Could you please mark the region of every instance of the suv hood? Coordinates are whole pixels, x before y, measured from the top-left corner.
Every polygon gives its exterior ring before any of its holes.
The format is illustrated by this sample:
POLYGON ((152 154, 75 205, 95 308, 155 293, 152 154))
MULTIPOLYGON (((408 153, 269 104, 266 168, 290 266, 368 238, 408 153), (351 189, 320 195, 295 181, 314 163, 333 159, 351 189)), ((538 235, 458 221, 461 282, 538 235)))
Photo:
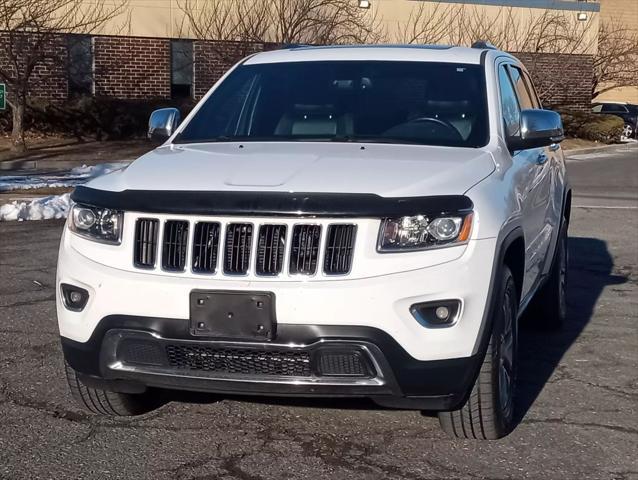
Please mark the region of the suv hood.
POLYGON ((462 194, 496 169, 491 156, 487 151, 480 149, 406 145, 306 142, 276 142, 253 143, 221 143, 162 146, 143 156, 124 169, 95 179, 86 185, 93 188, 114 191, 132 190, 177 191, 273 191, 339 193, 371 193, 386 197, 462 194))

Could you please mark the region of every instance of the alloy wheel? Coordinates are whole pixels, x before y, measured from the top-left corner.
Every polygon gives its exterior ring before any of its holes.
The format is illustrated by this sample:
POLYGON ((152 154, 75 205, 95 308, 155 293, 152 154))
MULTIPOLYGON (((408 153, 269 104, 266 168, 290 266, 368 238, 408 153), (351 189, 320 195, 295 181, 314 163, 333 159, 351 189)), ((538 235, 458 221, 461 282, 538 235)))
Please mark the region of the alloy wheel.
POLYGON ((513 402, 515 382, 515 351, 516 339, 514 310, 512 306, 513 298, 511 289, 506 289, 505 296, 502 307, 503 321, 503 329, 500 336, 499 349, 498 371, 499 381, 499 403, 504 417, 510 419, 513 414, 513 402))
POLYGON ((632 138, 633 134, 633 129, 631 125, 627 124, 625 124, 621 135, 623 138, 624 139, 628 139, 632 138))
POLYGON ((559 292, 559 307, 562 318, 566 317, 567 310, 566 289, 568 265, 568 260, 567 239, 565 236, 562 240, 559 261, 559 280, 558 284, 559 292))

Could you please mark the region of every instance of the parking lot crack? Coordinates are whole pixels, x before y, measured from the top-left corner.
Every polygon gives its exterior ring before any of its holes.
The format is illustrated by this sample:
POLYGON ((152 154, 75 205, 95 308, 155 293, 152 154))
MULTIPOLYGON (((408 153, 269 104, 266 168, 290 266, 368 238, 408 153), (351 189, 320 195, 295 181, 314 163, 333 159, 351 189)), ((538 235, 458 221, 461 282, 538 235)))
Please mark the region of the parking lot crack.
POLYGON ((567 380, 576 382, 595 388, 600 389, 617 396, 634 398, 638 398, 638 392, 627 391, 621 388, 605 385, 582 379, 570 372, 564 367, 559 367, 554 374, 554 377, 550 383, 555 383, 567 380))
POLYGON ((527 419, 522 423, 529 424, 556 424, 579 427, 586 428, 598 428, 620 433, 635 435, 638 434, 638 429, 630 427, 597 423, 593 422, 574 422, 566 420, 562 418, 549 418, 545 419, 527 419))
POLYGON ((0 401, 0 403, 10 403, 19 406, 36 410, 49 416, 77 423, 90 423, 92 417, 88 414, 65 409, 55 404, 49 402, 33 399, 12 391, 7 388, 6 383, 3 383, 0 387, 0 393, 3 397, 0 401))
POLYGON ((55 294, 51 294, 43 298, 27 301, 15 302, 13 303, 0 305, 0 309, 5 309, 19 307, 36 305, 41 303, 53 301, 56 299, 55 294))

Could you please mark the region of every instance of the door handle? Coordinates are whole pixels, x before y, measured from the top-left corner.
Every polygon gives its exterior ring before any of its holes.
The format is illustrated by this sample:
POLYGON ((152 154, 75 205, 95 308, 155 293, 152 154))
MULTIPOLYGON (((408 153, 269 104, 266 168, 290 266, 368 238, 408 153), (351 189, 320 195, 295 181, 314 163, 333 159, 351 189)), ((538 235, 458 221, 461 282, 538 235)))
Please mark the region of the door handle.
POLYGON ((549 150, 553 152, 558 150, 560 147, 561 146, 557 143, 553 143, 549 146, 549 150))
POLYGON ((539 154, 536 160, 537 165, 542 165, 547 162, 548 158, 548 156, 543 152, 539 154))

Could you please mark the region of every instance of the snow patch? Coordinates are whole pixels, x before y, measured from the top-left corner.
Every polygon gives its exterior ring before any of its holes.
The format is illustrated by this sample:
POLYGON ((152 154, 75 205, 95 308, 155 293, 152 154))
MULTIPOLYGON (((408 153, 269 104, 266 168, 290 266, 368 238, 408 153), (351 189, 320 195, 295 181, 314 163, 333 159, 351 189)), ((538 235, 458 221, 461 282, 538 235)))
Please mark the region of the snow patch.
POLYGON ((66 193, 62 195, 53 195, 38 199, 14 201, 4 205, 0 206, 0 221, 12 221, 56 219, 66 218, 70 207, 70 194, 66 193))
POLYGON ((35 175, 0 176, 0 191, 28 190, 42 188, 66 188, 75 186, 86 182, 93 178, 110 173, 114 171, 122 169, 130 164, 127 162, 114 162, 87 166, 83 165, 79 167, 75 167, 66 172, 35 175))
MULTIPOLYGON (((8 176, 0 176, 0 191, 30 190, 39 188, 70 187, 85 183, 89 180, 127 167, 130 162, 119 162, 77 167, 67 172, 52 174, 8 176)), ((59 195, 53 195, 41 198, 18 200, 0 206, 0 221, 14 221, 56 219, 66 218, 70 207, 70 193, 59 195)))

